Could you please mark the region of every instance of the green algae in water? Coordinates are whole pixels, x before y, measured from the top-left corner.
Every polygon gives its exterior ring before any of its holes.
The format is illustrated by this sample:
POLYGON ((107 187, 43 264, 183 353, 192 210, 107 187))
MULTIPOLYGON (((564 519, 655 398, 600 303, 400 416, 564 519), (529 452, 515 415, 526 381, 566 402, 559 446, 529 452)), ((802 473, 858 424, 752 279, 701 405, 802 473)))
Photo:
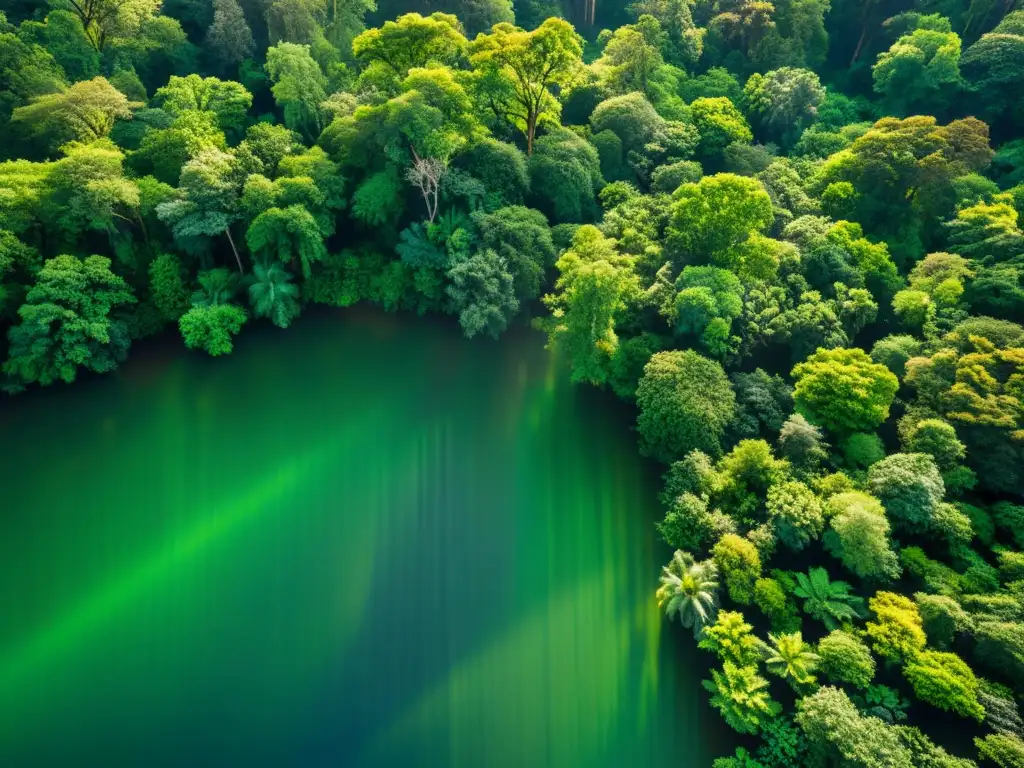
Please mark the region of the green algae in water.
POLYGON ((174 339, 143 344, 120 372, 0 403, 2 511, 0 515, 0 763, 13 765, 194 766, 705 766, 732 749, 732 740, 698 688, 707 661, 659 616, 652 594, 668 552, 654 540, 656 472, 637 457, 628 408, 602 393, 573 386, 536 333, 516 329, 498 342, 462 340, 453 323, 351 311, 312 313, 286 332, 267 327, 246 331, 231 357, 215 360, 184 352, 174 339))

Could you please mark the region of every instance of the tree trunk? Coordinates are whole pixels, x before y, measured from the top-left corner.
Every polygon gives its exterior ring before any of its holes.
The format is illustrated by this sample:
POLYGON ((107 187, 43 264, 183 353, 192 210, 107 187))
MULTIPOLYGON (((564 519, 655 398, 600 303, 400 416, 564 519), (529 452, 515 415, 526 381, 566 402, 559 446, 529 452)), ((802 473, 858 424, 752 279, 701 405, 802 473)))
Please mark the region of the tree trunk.
POLYGON ((237 262, 240 274, 244 274, 244 270, 241 259, 230 232, 230 228, 226 227, 224 231, 228 239, 237 262))
POLYGON ((537 118, 535 114, 531 113, 527 120, 527 140, 528 144, 527 151, 527 156, 532 155, 537 118))
POLYGON ((862 28, 862 32, 850 62, 851 67, 858 59, 863 47, 867 40, 868 34, 868 28, 871 21, 870 14, 864 21, 862 28))

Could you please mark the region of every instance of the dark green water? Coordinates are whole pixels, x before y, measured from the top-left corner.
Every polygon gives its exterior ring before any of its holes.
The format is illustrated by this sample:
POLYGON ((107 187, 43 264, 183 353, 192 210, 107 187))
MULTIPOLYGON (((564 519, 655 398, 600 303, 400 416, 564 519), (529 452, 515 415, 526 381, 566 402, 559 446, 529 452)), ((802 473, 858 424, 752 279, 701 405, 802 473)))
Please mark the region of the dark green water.
POLYGON ((518 329, 498 342, 461 340, 453 323, 352 311, 309 315, 285 333, 269 327, 246 329, 231 357, 215 360, 183 351, 176 340, 150 342, 117 374, 0 402, 0 765, 25 766, 516 766, 705 766, 732 747, 699 687, 706 661, 660 619, 652 597, 660 566, 668 556, 654 538, 656 477, 637 457, 628 409, 601 393, 571 385, 536 333, 518 329))

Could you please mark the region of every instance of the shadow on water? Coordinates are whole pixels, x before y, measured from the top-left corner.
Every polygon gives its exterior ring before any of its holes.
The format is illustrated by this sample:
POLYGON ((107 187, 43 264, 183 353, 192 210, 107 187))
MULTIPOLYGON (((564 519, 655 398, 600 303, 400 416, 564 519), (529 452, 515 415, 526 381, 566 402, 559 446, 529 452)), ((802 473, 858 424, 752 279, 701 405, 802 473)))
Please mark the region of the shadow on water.
POLYGON ((731 738, 698 689, 706 660, 661 625, 651 593, 667 553, 654 539, 656 471, 636 456, 629 408, 606 394, 572 386, 534 332, 516 328, 499 342, 462 340, 450 321, 351 310, 311 312, 286 333, 264 325, 246 329, 230 359, 213 360, 183 351, 174 337, 152 339, 118 372, 0 404, 0 441, 17 447, 0 468, 6 495, 0 531, 0 754, 30 765, 230 765, 702 766, 731 749, 731 738))

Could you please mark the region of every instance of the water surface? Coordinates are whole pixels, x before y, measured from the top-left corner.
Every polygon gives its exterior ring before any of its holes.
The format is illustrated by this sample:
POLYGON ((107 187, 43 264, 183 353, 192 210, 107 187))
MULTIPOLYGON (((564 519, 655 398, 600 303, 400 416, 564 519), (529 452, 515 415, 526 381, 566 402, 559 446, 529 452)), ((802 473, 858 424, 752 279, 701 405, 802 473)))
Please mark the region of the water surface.
POLYGON ((660 620, 651 595, 666 553, 653 536, 657 478, 637 457, 628 408, 600 392, 572 386, 537 334, 520 328, 497 341, 465 341, 451 322, 358 311, 310 313, 289 330, 248 327, 230 357, 216 360, 183 350, 175 338, 143 343, 120 372, 0 402, 0 764, 27 766, 394 766, 537 767, 707 766, 730 749, 729 738, 698 686, 707 662, 660 620))

